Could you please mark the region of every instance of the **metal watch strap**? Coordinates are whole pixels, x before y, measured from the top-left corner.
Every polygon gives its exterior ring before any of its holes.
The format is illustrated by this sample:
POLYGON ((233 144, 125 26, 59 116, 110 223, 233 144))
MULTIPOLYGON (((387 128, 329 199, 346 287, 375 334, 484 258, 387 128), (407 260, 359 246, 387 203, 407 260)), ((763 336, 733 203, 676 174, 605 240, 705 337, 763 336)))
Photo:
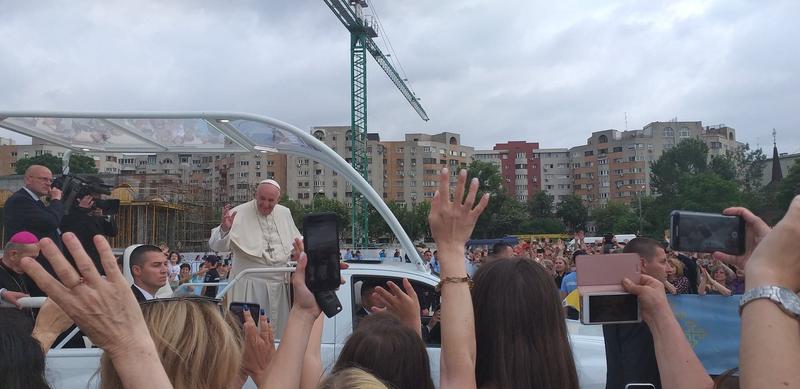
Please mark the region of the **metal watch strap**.
POLYGON ((761 286, 749 290, 744 293, 740 301, 739 310, 740 317, 745 305, 755 300, 765 298, 777 304, 782 310, 796 319, 800 319, 800 297, 789 289, 777 286, 761 286))

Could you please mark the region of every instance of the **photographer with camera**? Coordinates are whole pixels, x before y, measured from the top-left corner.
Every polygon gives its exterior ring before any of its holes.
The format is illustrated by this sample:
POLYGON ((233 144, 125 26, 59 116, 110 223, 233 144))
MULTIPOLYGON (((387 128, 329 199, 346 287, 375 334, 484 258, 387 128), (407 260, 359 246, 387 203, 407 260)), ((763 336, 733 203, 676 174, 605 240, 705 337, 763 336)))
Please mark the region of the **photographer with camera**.
MULTIPOLYGON (((71 183, 65 190, 67 200, 72 197, 72 192, 76 192, 73 202, 67 205, 66 215, 62 219, 60 228, 62 233, 71 232, 75 234, 85 249, 87 254, 92 260, 100 274, 104 276, 104 271, 101 265, 100 256, 93 244, 93 237, 98 234, 107 237, 114 237, 117 233, 117 228, 111 215, 105 213, 115 211, 113 203, 107 200, 103 200, 101 196, 110 194, 109 186, 104 183, 98 176, 88 176, 84 178, 68 177, 72 180, 65 180, 63 184, 71 183)), ((66 253, 67 260, 74 266, 75 262, 70 254, 66 253)))

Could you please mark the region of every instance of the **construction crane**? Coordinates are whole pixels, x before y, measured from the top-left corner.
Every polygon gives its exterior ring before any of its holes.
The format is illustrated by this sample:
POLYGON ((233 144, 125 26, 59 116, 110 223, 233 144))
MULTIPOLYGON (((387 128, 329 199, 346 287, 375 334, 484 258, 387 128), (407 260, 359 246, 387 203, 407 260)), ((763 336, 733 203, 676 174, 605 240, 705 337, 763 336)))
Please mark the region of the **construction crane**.
MULTIPOLYGON (((368 182, 367 125, 367 61, 366 52, 370 53, 378 64, 424 121, 430 120, 420 104, 419 100, 406 84, 406 80, 401 77, 373 40, 378 35, 375 27, 369 18, 364 17, 363 8, 368 6, 366 0, 323 0, 350 33, 351 75, 351 164, 368 182)), ((354 189, 352 199, 352 240, 354 247, 367 247, 369 243, 368 236, 368 219, 369 205, 362 195, 354 189)))

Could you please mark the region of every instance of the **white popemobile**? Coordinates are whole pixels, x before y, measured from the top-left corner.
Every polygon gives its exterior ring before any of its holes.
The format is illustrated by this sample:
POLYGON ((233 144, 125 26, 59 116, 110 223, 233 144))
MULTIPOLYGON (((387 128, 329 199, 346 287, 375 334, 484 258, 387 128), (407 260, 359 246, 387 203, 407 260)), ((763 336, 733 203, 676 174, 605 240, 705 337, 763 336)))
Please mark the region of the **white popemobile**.
MULTIPOLYGON (((332 318, 326 318, 322 339, 322 361, 325 368, 332 367, 348 336, 352 333, 354 313, 360 308, 360 289, 364 281, 409 279, 419 296, 428 296, 428 301, 436 300, 435 287, 440 279, 425 271, 422 261, 404 230, 382 199, 362 176, 334 151, 314 137, 291 125, 266 117, 250 114, 215 112, 145 113, 0 112, 0 127, 56 144, 77 152, 134 153, 172 152, 177 153, 286 153, 316 160, 341 175, 364 196, 386 221, 412 263, 354 263, 341 273, 346 283, 336 292, 344 310, 332 318)), ((47 353, 47 377, 53 388, 97 388, 99 379, 96 373, 102 351, 96 348, 68 349, 60 347, 66 342, 61 342, 47 353)), ((597 326, 585 326, 573 321, 567 321, 571 342, 582 388, 604 388, 606 371, 605 352, 601 329, 597 326)), ((223 297, 240 278, 270 272, 293 272, 293 267, 253 269, 240 273, 220 291, 218 297, 223 297)), ((434 383, 438 383, 440 346, 434 343, 427 343, 434 383)), ((41 305, 43 298, 27 298, 25 304, 33 307, 41 305)), ((251 381, 245 387, 256 388, 251 381)))

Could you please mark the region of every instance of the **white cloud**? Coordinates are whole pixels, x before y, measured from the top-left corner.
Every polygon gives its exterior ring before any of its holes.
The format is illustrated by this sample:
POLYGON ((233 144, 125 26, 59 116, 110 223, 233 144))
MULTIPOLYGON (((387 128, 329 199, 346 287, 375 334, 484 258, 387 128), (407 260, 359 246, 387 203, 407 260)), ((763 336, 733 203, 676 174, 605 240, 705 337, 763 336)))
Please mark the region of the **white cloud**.
MULTIPOLYGON (((800 134, 796 112, 800 98, 799 53, 795 46, 800 30, 793 18, 800 12, 800 3, 791 0, 766 2, 726 1, 633 2, 537 1, 372 1, 394 48, 432 121, 423 123, 373 61, 369 68, 369 128, 381 130, 383 139, 399 139, 405 131, 462 131, 462 141, 480 148, 511 139, 537 141, 544 147, 564 147, 582 144, 594 129, 623 128, 625 111, 631 128, 674 117, 711 124, 724 123, 737 129, 741 140, 768 146, 772 127, 778 128, 781 151, 800 152, 800 134)), ((349 124, 349 34, 322 2, 202 1, 150 1, 0 2, 4 11, 0 19, 0 109, 117 110, 234 110, 266 114, 305 128, 315 125, 349 124)))

